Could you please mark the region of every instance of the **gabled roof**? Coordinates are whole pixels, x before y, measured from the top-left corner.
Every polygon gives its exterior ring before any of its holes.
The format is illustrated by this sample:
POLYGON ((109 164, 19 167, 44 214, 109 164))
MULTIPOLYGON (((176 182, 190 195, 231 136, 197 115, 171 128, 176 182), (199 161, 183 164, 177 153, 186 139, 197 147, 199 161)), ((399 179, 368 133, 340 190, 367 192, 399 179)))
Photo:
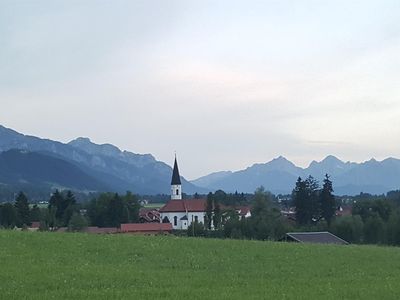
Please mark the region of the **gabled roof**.
POLYGON ((166 203, 159 211, 162 212, 187 212, 185 211, 192 212, 205 212, 206 208, 206 202, 208 202, 204 199, 194 199, 192 200, 171 200, 166 203))
POLYGON ((176 156, 175 159, 174 164, 172 177, 171 184, 172 185, 181 185, 181 181, 179 171, 176 156))
POLYGON ((179 220, 186 220, 187 222, 188 218, 186 214, 185 216, 184 216, 179 220))
POLYGON ((251 208, 248 206, 238 206, 240 207, 236 207, 236 209, 238 212, 240 216, 244 216, 248 214, 249 213, 251 213, 251 208))
POLYGON ((294 232, 290 233, 286 233, 287 239, 302 243, 311 243, 332 244, 336 244, 345 245, 349 244, 348 242, 336 236, 329 232, 294 232))

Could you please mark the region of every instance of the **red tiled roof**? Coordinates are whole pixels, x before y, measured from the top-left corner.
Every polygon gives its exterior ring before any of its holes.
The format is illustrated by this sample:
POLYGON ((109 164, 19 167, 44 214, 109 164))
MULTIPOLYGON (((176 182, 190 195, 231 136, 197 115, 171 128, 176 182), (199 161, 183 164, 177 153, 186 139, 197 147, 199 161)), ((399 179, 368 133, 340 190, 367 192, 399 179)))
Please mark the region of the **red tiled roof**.
POLYGON ((240 212, 238 213, 242 216, 244 216, 248 214, 251 210, 252 209, 248 206, 239 206, 241 207, 236 207, 236 210, 240 212))
POLYGON ((130 223, 128 224, 121 224, 121 227, 120 232, 153 232, 168 231, 172 231, 172 224, 168 223, 130 223))
POLYGON ((192 212, 204 212, 206 207, 206 204, 207 200, 205 199, 193 199, 191 200, 171 200, 164 205, 160 210, 160 212, 187 212, 185 211, 192 212))

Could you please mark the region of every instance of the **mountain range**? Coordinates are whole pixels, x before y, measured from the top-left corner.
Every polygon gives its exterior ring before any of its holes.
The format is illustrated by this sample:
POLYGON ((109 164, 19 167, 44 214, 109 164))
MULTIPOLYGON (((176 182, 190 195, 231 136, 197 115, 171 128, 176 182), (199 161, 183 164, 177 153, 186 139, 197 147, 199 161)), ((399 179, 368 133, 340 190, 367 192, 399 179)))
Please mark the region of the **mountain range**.
MULTIPOLYGON (((108 191, 123 192, 128 190, 141 194, 150 194, 169 193, 172 168, 164 162, 158 161, 150 154, 137 154, 121 150, 110 144, 99 145, 92 142, 87 138, 79 138, 66 144, 59 142, 21 134, 11 129, 0 126, 0 168, 1 172, 0 181, 3 185, 16 185, 21 186, 21 184, 43 186, 77 190, 94 191, 108 191), (60 176, 60 172, 66 175, 64 177, 60 176)), ((204 192, 205 190, 194 185, 182 178, 183 189, 187 193, 204 192)))
MULTIPOLYGON (((0 125, 0 189, 16 186, 20 189, 36 187, 49 190, 60 189, 69 189, 87 192, 99 192, 103 191, 122 192, 129 190, 135 193, 151 195, 158 194, 169 194, 172 169, 168 164, 157 160, 150 154, 137 154, 127 151, 122 151, 114 145, 108 144, 99 145, 94 143, 89 138, 78 138, 68 143, 64 143, 22 134, 0 125)), ((262 185, 268 190, 276 194, 287 194, 291 192, 298 177, 304 178, 311 175, 321 182, 325 174, 329 174, 334 184, 335 194, 340 195, 355 195, 361 192, 376 194, 380 194, 400 188, 400 160, 393 158, 389 158, 382 161, 370 160, 362 163, 344 162, 333 156, 329 156, 320 162, 314 161, 306 168, 300 168, 282 156, 265 163, 255 164, 243 170, 234 172, 230 171, 216 172, 189 182, 185 178, 181 178, 184 192, 189 194, 198 193, 204 193, 221 189, 227 192, 239 192, 252 193, 258 187, 262 185)))
POLYGON ((340 195, 355 195, 361 192, 375 194, 382 194, 392 190, 396 190, 400 188, 400 159, 389 158, 382 161, 378 161, 372 159, 363 163, 344 162, 334 156, 330 155, 320 162, 314 161, 306 168, 302 168, 297 166, 282 156, 263 164, 255 164, 247 169, 234 172, 229 171, 213 173, 192 181, 193 184, 211 190, 216 190, 220 189, 227 191, 253 192, 258 187, 262 185, 268 190, 276 194, 287 194, 291 192, 298 177, 306 178, 310 175, 320 181, 324 178, 325 174, 329 174, 334 185, 335 194, 340 195))

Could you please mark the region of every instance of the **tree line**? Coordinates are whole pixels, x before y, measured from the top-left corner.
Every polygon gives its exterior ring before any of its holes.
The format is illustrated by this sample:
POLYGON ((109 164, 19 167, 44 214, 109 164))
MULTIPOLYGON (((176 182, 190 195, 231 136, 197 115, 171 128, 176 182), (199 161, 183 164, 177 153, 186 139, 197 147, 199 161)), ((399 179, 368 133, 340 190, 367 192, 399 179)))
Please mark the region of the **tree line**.
POLYGON ((120 195, 116 193, 103 193, 86 203, 78 203, 74 195, 71 191, 61 192, 57 190, 51 196, 46 207, 40 207, 36 204, 30 206, 28 199, 24 193, 20 192, 13 203, 9 202, 0 205, 0 227, 5 228, 12 228, 17 227, 22 228, 31 226, 32 222, 40 222, 40 230, 54 230, 61 227, 67 227, 72 231, 78 231, 88 226, 109 227, 119 227, 121 223, 138 222, 140 205, 137 196, 128 191, 125 195, 120 195))
POLYGON ((257 189, 250 199, 237 202, 228 199, 234 199, 233 194, 227 194, 222 191, 211 193, 207 196, 207 202, 205 224, 197 223, 192 223, 187 232, 189 236, 268 240, 281 240, 288 231, 329 231, 349 242, 354 243, 379 244, 400 245, 400 191, 391 191, 387 195, 375 196, 364 194, 351 198, 355 200, 351 204, 351 215, 337 216, 337 212, 340 205, 340 199, 334 195, 333 183, 328 175, 326 175, 321 186, 317 180, 310 176, 306 179, 298 178, 293 189, 290 206, 295 210, 295 218, 284 217, 281 212, 283 206, 278 203, 276 198, 262 187, 257 189), (233 208, 224 207, 224 203, 239 204, 238 203, 251 203, 251 218, 241 218, 233 208))

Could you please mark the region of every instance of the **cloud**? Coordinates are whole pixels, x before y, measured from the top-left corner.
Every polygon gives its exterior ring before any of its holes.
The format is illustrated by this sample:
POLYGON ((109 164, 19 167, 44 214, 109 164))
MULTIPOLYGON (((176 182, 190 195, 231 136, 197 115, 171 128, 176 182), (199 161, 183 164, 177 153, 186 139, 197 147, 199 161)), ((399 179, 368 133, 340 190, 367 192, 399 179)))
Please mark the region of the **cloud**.
POLYGON ((317 1, 288 2, 274 1, 258 2, 226 1, 116 1, 112 3, 91 1, 55 4, 51 1, 0 4, 0 37, 3 45, 0 49, 0 104, 7 109, 0 110, 0 118, 4 124, 26 133, 67 141, 80 135, 89 136, 98 142, 110 142, 134 152, 150 152, 168 163, 176 149, 180 155, 185 176, 195 177, 221 169, 241 169, 255 162, 262 162, 283 154, 301 165, 329 154, 335 154, 348 159, 367 159, 372 156, 397 156, 400 132, 399 115, 400 40, 399 1, 377 1, 321 3, 317 1))

